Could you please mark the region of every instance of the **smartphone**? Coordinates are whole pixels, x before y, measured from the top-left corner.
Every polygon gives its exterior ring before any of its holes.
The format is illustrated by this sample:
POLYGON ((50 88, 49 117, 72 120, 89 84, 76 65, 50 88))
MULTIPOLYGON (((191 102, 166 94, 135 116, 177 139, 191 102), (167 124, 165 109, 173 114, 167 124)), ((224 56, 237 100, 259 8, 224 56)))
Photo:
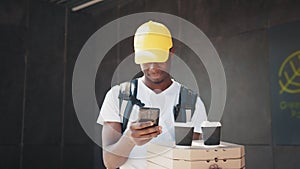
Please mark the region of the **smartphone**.
POLYGON ((142 122, 151 121, 154 123, 154 126, 158 126, 159 122, 159 118, 160 110, 161 109, 157 108, 141 107, 139 111, 138 122, 142 122))

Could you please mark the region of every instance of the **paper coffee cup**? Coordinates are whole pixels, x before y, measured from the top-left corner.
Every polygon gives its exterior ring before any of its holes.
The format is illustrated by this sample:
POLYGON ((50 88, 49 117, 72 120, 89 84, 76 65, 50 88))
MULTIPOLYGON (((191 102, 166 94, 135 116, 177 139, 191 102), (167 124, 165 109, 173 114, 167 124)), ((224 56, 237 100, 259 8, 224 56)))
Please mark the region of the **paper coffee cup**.
POLYGON ((204 121, 201 126, 203 134, 204 145, 219 145, 220 143, 221 126, 221 123, 219 122, 214 122, 204 121))
POLYGON ((176 145, 187 146, 191 146, 193 138, 193 134, 194 128, 191 124, 192 123, 175 123, 174 128, 175 126, 175 141, 176 145))

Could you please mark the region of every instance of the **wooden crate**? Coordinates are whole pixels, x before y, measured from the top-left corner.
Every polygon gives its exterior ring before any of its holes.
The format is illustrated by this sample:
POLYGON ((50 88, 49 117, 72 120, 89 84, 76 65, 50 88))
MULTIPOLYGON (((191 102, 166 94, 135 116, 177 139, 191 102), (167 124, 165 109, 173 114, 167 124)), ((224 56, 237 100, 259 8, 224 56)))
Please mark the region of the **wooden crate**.
POLYGON ((245 169, 245 155, 244 146, 225 142, 221 142, 219 146, 205 146, 201 140, 196 140, 198 141, 193 141, 192 146, 164 146, 156 144, 149 144, 147 148, 147 168, 152 169, 209 169, 210 165, 216 164, 223 169, 245 169))

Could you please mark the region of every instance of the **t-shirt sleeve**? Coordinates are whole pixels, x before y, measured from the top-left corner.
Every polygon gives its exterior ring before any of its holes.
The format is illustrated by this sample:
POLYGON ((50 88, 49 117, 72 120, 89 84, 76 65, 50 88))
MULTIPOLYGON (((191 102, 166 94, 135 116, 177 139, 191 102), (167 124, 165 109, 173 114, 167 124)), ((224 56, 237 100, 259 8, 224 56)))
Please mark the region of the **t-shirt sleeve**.
POLYGON ((198 97, 196 102, 194 116, 193 114, 192 121, 193 125, 194 123, 194 132, 198 133, 202 133, 202 131, 201 126, 202 122, 207 120, 207 116, 206 111, 204 104, 200 98, 201 97, 198 97))
POLYGON ((118 97, 119 91, 119 86, 114 86, 108 91, 103 102, 97 121, 99 124, 103 125, 104 122, 120 122, 121 124, 121 119, 119 113, 119 101, 118 97))

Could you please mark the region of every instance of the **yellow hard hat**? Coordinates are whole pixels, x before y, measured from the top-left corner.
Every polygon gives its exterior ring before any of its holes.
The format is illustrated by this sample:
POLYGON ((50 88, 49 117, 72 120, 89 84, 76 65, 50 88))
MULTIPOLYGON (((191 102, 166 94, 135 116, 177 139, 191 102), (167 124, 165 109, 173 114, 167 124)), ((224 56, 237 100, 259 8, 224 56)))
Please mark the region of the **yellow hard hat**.
POLYGON ((135 62, 136 64, 140 64, 154 62, 165 62, 168 60, 169 54, 169 50, 172 46, 172 39, 171 34, 167 27, 164 25, 160 23, 152 21, 150 21, 141 25, 137 30, 134 37, 135 62))

